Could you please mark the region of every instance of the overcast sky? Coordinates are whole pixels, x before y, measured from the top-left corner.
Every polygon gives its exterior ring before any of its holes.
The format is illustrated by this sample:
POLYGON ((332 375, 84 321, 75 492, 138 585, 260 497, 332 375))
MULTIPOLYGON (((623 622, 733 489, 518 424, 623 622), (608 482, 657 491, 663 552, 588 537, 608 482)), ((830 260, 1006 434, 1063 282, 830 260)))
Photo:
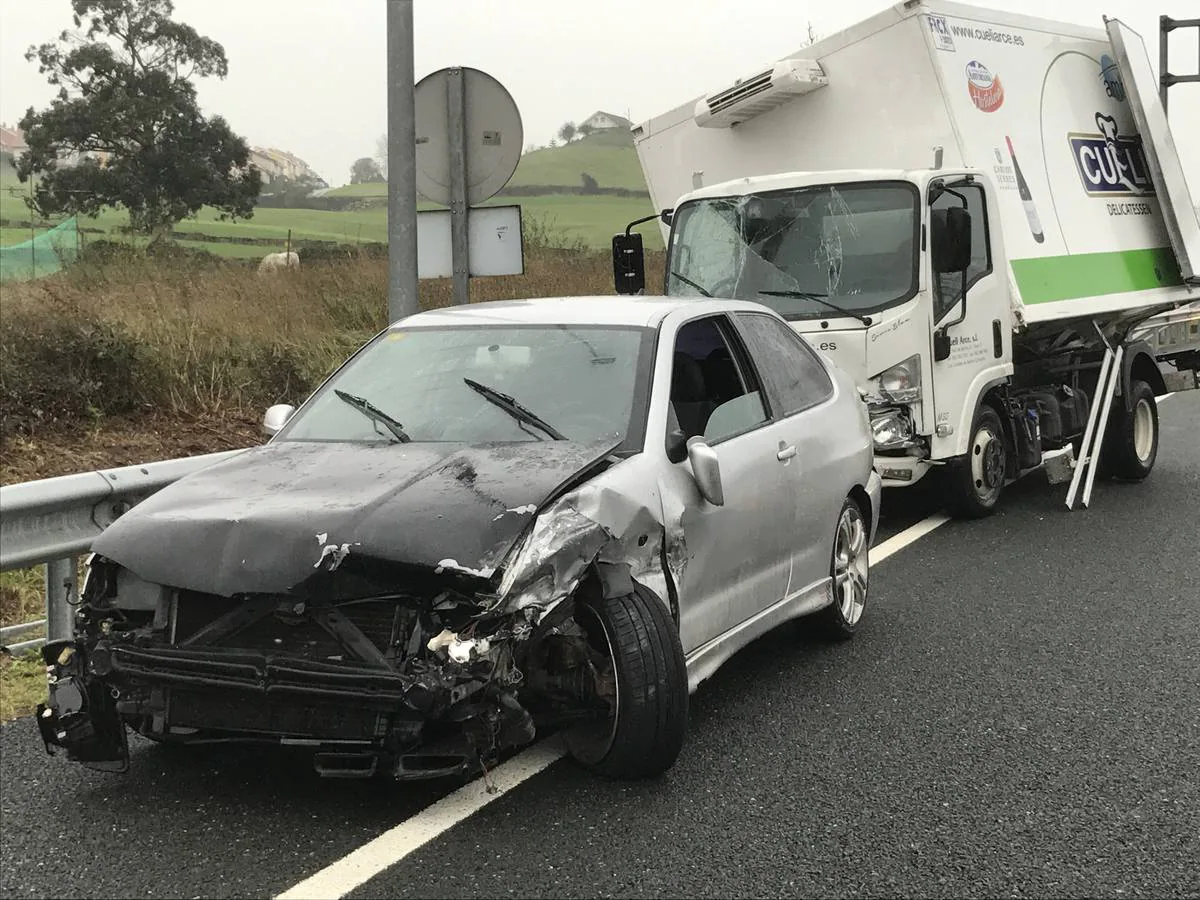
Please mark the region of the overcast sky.
MULTIPOLYGON (((579 121, 599 109, 644 120, 789 54, 800 45, 809 22, 825 36, 892 5, 884 0, 840 0, 834 3, 799 0, 612 0, 592 4, 575 0, 415 0, 416 78, 450 64, 477 67, 498 78, 512 93, 522 113, 526 143, 546 144, 565 120, 579 121)), ((298 154, 332 185, 345 183, 354 158, 371 154, 386 125, 385 0, 175 0, 175 16, 224 45, 231 66, 227 80, 202 80, 197 88, 206 113, 221 113, 251 144, 277 147, 298 154)), ((53 93, 24 53, 30 44, 44 42, 71 25, 70 0, 0 0, 0 121, 13 125, 29 106, 44 107, 53 93)), ((991 0, 990 6, 1100 27, 1102 14, 1119 18, 1144 36, 1152 61, 1158 57, 1158 15, 1195 16, 1200 8, 1195 0, 991 0)), ((1200 191, 1200 84, 1172 88, 1170 117, 1194 194, 1200 191)), ((1194 74, 1199 64, 1195 29, 1172 36, 1171 71, 1194 74)))

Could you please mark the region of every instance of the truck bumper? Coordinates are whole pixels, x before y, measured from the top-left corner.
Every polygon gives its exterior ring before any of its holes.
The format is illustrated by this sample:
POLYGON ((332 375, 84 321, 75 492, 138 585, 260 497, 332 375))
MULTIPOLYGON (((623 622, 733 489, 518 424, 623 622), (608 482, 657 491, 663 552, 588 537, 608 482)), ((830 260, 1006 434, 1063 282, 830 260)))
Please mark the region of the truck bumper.
POLYGON ((890 457, 875 455, 875 469, 879 473, 883 487, 887 488, 902 487, 908 487, 916 483, 928 473, 933 467, 925 460, 912 457, 890 457))

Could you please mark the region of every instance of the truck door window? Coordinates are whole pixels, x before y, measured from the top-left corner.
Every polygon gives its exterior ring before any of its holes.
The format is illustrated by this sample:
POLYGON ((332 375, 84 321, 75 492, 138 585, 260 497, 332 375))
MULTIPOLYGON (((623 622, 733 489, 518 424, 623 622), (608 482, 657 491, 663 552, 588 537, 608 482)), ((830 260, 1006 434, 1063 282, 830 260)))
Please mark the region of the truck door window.
MULTIPOLYGON (((966 282, 968 290, 980 279, 992 271, 986 201, 982 187, 977 184, 953 184, 953 191, 967 199, 967 209, 971 216, 972 236, 972 260, 967 272, 966 282)), ((962 295, 963 280, 960 272, 933 273, 934 319, 937 323, 957 306, 962 295)), ((960 198, 948 192, 942 194, 932 205, 932 209, 943 209, 962 205, 960 198)))
POLYGON ((767 421, 767 414, 761 389, 724 316, 711 316, 685 323, 676 335, 672 363, 669 431, 677 423, 687 438, 701 434, 711 444, 753 429, 767 421))

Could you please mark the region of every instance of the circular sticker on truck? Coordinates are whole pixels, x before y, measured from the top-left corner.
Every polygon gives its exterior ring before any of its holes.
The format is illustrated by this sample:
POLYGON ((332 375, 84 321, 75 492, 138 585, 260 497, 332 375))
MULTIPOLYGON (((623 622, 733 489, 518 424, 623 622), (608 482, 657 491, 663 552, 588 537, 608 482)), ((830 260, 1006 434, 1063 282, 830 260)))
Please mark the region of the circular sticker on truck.
POLYGON ((993 112, 1002 106, 1004 98, 1004 92, 1000 79, 992 73, 987 67, 977 60, 971 60, 966 67, 969 95, 974 105, 983 112, 993 112))

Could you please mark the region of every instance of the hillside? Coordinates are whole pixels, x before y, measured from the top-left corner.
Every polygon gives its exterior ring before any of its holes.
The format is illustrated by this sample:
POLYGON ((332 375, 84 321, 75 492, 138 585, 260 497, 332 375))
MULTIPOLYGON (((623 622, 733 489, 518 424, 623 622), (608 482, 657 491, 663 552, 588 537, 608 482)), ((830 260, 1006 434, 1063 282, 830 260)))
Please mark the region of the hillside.
MULTIPOLYGON (((623 131, 602 131, 560 146, 543 148, 523 154, 509 184, 510 188, 543 188, 548 193, 557 193, 556 189, 574 190, 581 187, 583 173, 589 174, 601 189, 616 189, 643 193, 647 190, 630 134, 623 131)), ((324 192, 324 196, 381 197, 386 195, 386 183, 349 185, 324 192)))

